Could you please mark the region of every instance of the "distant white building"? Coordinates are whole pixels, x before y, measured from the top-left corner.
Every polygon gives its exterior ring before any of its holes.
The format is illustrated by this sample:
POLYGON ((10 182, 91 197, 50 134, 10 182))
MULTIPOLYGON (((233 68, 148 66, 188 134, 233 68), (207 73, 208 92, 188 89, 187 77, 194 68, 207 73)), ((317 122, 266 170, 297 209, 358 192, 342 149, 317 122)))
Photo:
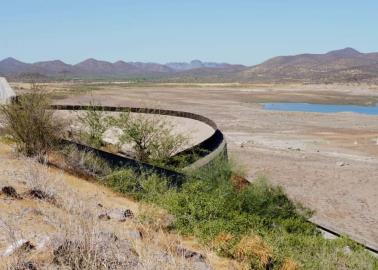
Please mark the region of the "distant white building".
POLYGON ((0 104, 5 104, 9 102, 10 102, 11 98, 16 96, 15 92, 13 90, 10 86, 6 79, 2 77, 0 77, 0 104))

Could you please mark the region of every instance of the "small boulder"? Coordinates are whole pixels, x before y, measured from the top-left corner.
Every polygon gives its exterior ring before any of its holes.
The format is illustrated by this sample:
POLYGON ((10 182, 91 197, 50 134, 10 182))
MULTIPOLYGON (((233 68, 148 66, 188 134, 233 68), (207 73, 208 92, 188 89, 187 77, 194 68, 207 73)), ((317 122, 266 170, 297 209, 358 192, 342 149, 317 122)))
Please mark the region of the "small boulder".
POLYGON ((143 238, 143 234, 138 230, 129 230, 125 232, 127 233, 126 234, 129 239, 135 240, 139 240, 143 238))
POLYGON ((36 249, 38 250, 42 250, 48 247, 48 246, 50 242, 50 237, 46 236, 40 236, 36 241, 36 249))
POLYGON ((98 240, 101 242, 115 242, 119 240, 118 236, 114 233, 112 232, 100 232, 98 235, 98 240))
POLYGON ((30 261, 23 263, 19 266, 16 267, 15 270, 36 270, 38 269, 34 263, 30 261))
POLYGON ((2 191, 2 193, 9 197, 17 199, 21 199, 21 197, 17 192, 12 186, 6 186, 4 187, 3 187, 1 191, 2 191))
POLYGON ((99 220, 103 220, 104 221, 109 220, 112 218, 106 213, 101 213, 98 217, 99 220))
POLYGON ((3 256, 9 256, 15 253, 16 252, 29 252, 34 249, 35 249, 35 246, 29 241, 22 239, 17 241, 8 247, 3 254, 3 256))
POLYGON ((41 200, 44 200, 52 203, 56 203, 56 201, 54 197, 39 189, 31 189, 28 194, 33 198, 41 200))
POLYGON ((346 246, 342 249, 344 250, 342 250, 345 255, 348 255, 352 253, 352 249, 348 246, 346 246))
POLYGON ((210 270, 212 269, 207 262, 205 256, 197 252, 189 250, 181 246, 178 246, 177 245, 176 250, 177 255, 181 256, 188 260, 192 263, 194 268, 192 269, 201 270, 210 270))
POLYGON ((37 189, 33 189, 31 190, 30 190, 29 194, 33 197, 41 200, 46 199, 49 197, 44 191, 37 189))
POLYGON ((197 252, 189 250, 183 247, 179 246, 177 248, 176 246, 176 251, 179 256, 183 256, 184 258, 193 260, 194 261, 201 262, 205 261, 205 257, 201 254, 197 252))
POLYGON ((128 209, 125 210, 121 209, 112 209, 108 214, 111 219, 114 219, 118 221, 122 222, 126 221, 127 218, 132 218, 134 215, 132 211, 128 209))
POLYGON ((124 212, 125 217, 128 218, 133 218, 134 217, 134 213, 129 209, 126 209, 124 212))
POLYGON ((336 162, 336 165, 340 167, 342 167, 346 165, 344 162, 340 161, 336 162))

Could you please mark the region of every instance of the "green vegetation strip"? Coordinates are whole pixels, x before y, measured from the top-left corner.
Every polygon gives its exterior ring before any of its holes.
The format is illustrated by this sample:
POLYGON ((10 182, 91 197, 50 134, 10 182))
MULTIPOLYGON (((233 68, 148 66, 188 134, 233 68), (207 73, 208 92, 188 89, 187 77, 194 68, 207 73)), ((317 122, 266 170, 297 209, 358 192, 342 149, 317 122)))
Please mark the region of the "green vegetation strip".
POLYGON ((378 269, 378 259, 368 252, 360 245, 344 236, 333 240, 324 239, 316 226, 306 221, 312 213, 289 200, 281 189, 268 185, 264 179, 260 179, 253 183, 239 190, 231 181, 233 169, 229 162, 224 159, 219 159, 210 166, 200 169, 187 176, 187 181, 179 188, 172 188, 166 179, 153 174, 137 175, 130 170, 117 171, 102 179, 101 182, 119 192, 138 200, 154 204, 167 210, 174 218, 174 223, 168 228, 186 235, 193 235, 221 255, 235 259, 244 263, 251 269, 378 269))

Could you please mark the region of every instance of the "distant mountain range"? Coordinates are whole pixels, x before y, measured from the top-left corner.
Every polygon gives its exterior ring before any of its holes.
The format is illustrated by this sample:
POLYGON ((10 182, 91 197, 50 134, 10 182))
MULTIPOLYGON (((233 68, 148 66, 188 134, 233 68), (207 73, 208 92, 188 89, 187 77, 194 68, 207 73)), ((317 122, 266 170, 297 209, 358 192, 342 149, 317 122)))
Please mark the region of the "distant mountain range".
POLYGON ((91 58, 74 65, 70 65, 58 60, 31 63, 25 63, 11 57, 0 61, 0 75, 11 77, 33 75, 43 77, 52 77, 56 78, 73 77, 110 77, 117 78, 128 77, 155 76, 155 77, 178 73, 192 70, 205 68, 222 70, 220 69, 234 70, 234 71, 243 69, 246 66, 221 63, 202 62, 199 60, 194 60, 189 63, 169 63, 164 65, 155 63, 131 62, 118 61, 113 63, 98 60, 91 58))
POLYGON ((304 54, 292 56, 281 56, 270 59, 258 65, 250 67, 225 63, 203 62, 199 60, 194 60, 188 63, 169 63, 165 64, 117 61, 113 63, 92 59, 88 59, 75 65, 70 65, 58 60, 38 62, 31 64, 21 62, 13 58, 6 58, 0 62, 0 75, 16 80, 31 79, 71 79, 75 78, 88 79, 128 79, 135 78, 158 81, 207 82, 258 82, 267 83, 297 82, 307 83, 357 82, 378 82, 378 53, 361 53, 351 47, 340 50, 333 51, 323 54, 304 54))
POLYGON ((280 82, 289 81, 312 82, 340 82, 367 81, 378 81, 378 53, 361 53, 354 49, 350 48, 346 48, 341 50, 332 51, 325 54, 304 54, 292 56, 281 56, 273 58, 261 64, 245 69, 238 74, 239 78, 256 81, 265 81, 280 82))

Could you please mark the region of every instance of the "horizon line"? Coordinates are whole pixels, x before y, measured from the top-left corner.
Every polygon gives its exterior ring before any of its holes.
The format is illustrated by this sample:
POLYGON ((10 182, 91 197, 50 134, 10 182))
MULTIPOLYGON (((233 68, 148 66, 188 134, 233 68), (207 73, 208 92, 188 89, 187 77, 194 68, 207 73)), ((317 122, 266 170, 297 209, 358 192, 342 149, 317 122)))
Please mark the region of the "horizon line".
POLYGON ((146 61, 129 61, 121 59, 117 60, 113 62, 108 60, 100 59, 94 57, 90 57, 78 62, 74 63, 68 63, 61 59, 57 58, 49 60, 42 60, 34 62, 29 62, 21 60, 13 56, 9 56, 2 59, 0 61, 1 62, 5 60, 10 59, 26 64, 35 64, 39 63, 48 62, 59 61, 67 65, 74 66, 89 60, 93 60, 101 62, 105 62, 109 63, 114 64, 118 62, 131 63, 160 64, 158 65, 179 64, 189 64, 195 61, 199 61, 202 63, 210 63, 223 64, 236 65, 240 65, 248 67, 254 66, 276 57, 287 56, 297 56, 310 54, 311 55, 320 55, 344 50, 351 49, 361 54, 365 54, 376 53, 377 51, 366 52, 362 52, 352 47, 345 47, 345 48, 326 51, 322 53, 302 53, 286 55, 278 55, 272 56, 268 58, 261 62, 250 65, 249 64, 235 63, 228 62, 222 61, 210 61, 197 59, 193 59, 189 61, 169 61, 164 63, 160 62, 146 61))

